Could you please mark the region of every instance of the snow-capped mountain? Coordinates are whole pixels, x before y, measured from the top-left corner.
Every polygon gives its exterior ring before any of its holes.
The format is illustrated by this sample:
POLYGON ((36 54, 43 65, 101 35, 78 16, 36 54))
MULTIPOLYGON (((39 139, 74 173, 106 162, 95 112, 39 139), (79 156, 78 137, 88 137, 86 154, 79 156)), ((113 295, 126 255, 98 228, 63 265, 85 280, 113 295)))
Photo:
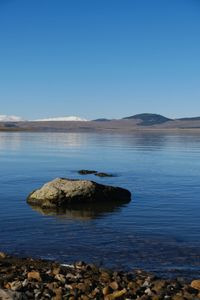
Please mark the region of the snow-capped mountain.
POLYGON ((87 119, 81 118, 77 116, 65 116, 63 117, 52 117, 41 119, 33 120, 36 121, 88 121, 87 119))
POLYGON ((0 122, 17 122, 24 121, 24 119, 18 116, 10 115, 0 115, 0 122))

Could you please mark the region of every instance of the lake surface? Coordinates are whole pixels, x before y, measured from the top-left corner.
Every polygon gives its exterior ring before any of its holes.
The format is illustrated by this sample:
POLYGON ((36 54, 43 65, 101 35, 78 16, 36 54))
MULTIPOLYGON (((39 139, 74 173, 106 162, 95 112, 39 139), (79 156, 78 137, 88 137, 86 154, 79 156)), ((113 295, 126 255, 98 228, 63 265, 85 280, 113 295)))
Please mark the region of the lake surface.
POLYGON ((200 134, 156 133, 139 133, 130 135, 81 133, 12 133, 0 132, 0 250, 14 255, 39 257, 58 260, 64 263, 82 260, 99 264, 104 266, 123 269, 143 268, 164 275, 195 277, 200 275, 200 134), (26 202, 27 195, 33 190, 56 177, 83 178, 95 180, 101 183, 115 185, 129 189, 132 193, 132 201, 126 205, 108 206, 93 208, 69 209, 65 213, 58 215, 51 213, 45 214, 30 207, 26 202), (98 178, 93 175, 83 176, 76 173, 80 169, 93 169, 104 172, 111 172, 117 176, 110 178, 98 178))

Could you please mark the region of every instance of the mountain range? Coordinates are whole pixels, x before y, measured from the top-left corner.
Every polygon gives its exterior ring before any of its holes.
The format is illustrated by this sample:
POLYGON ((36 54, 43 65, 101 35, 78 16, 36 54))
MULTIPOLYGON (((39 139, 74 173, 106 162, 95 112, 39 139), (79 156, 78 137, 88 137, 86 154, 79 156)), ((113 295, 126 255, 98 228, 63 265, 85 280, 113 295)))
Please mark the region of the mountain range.
POLYGON ((150 113, 143 113, 139 114, 130 116, 119 119, 110 119, 102 118, 90 121, 76 116, 57 117, 53 118, 47 118, 36 120, 32 120, 28 121, 16 116, 10 116, 0 115, 0 130, 19 131, 78 131, 76 132, 84 131, 88 132, 97 131, 117 131, 124 132, 138 130, 164 130, 187 129, 200 129, 200 117, 197 117, 173 119, 168 118, 162 115, 150 113))

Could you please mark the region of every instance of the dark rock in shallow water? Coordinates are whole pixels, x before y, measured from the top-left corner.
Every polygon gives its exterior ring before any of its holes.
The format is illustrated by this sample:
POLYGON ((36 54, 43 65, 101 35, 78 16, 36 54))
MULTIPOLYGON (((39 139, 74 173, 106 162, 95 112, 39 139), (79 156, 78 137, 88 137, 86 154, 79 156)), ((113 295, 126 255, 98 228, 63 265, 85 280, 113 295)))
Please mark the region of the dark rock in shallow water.
POLYGON ((84 170, 79 170, 78 173, 82 175, 96 174, 98 172, 94 170, 88 170, 82 169, 84 170))
POLYGON ((101 172, 97 173, 96 173, 93 175, 100 177, 114 177, 114 175, 112 174, 101 172))
POLYGON ((29 204, 42 207, 43 208, 56 208, 65 206, 70 204, 85 203, 101 202, 118 201, 124 201, 126 202, 131 200, 131 194, 128 190, 118 187, 116 187, 99 184, 93 181, 83 180, 78 180, 61 178, 57 178, 52 181, 44 185, 39 189, 33 192, 28 196, 27 201, 29 204))
POLYGON ((94 174, 95 176, 102 177, 114 177, 114 175, 109 173, 102 172, 98 172, 94 170, 88 170, 82 169, 84 170, 79 170, 78 173, 82 175, 87 175, 94 174))

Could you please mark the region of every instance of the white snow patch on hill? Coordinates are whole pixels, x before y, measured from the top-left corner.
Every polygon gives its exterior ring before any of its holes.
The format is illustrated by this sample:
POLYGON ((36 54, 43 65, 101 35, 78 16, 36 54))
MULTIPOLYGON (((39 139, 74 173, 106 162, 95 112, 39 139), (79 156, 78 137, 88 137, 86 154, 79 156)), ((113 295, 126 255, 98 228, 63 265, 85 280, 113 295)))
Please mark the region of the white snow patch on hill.
POLYGON ((88 121, 87 119, 81 118, 77 116, 66 116, 64 117, 53 117, 41 119, 33 120, 36 121, 88 121))
POLYGON ((18 116, 10 115, 0 115, 0 122, 15 122, 24 121, 24 119, 18 116))

